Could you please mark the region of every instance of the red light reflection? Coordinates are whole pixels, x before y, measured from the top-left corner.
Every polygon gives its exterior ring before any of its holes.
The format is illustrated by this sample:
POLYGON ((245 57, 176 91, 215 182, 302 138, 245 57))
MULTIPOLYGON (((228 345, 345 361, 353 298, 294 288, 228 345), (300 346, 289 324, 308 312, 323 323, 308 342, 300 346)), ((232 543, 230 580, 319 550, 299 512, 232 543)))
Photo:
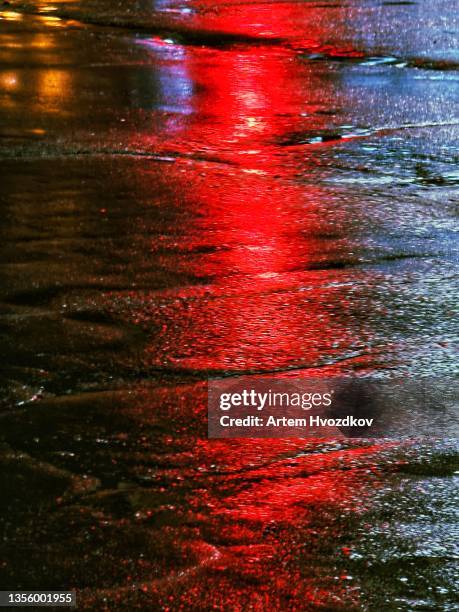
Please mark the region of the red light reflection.
MULTIPOLYGON (((327 217, 329 192, 317 182, 318 159, 311 153, 298 154, 280 144, 287 135, 307 130, 319 130, 327 126, 327 109, 338 103, 333 79, 311 63, 300 65, 288 48, 258 46, 218 50, 187 49, 181 60, 186 66, 189 113, 164 134, 168 149, 178 152, 176 194, 194 214, 181 260, 172 260, 152 243, 150 252, 163 264, 207 283, 181 288, 161 312, 156 312, 156 332, 148 349, 148 363, 179 370, 209 373, 280 372, 297 368, 299 375, 317 374, 319 365, 330 364, 323 372, 330 376, 341 372, 341 362, 365 341, 365 332, 352 314, 353 306, 345 271, 339 265, 354 249, 353 239, 342 232, 347 223, 338 207, 327 217)), ((328 601, 330 593, 346 592, 346 587, 309 576, 301 561, 305 554, 297 534, 314 543, 317 537, 310 531, 325 511, 335 516, 359 514, 373 472, 366 464, 379 447, 359 446, 320 452, 320 441, 284 440, 200 441, 192 456, 199 463, 197 493, 188 500, 193 519, 204 522, 206 534, 221 552, 210 561, 213 582, 228 590, 228 605, 237 606, 242 599, 234 584, 249 576, 268 589, 255 609, 282 609, 278 597, 289 596, 298 608, 300 600, 316 606, 328 601)), ((297 6, 275 4, 263 9, 238 5, 231 20, 209 14, 206 18, 207 27, 279 38, 295 21, 297 6)), ((204 597, 199 585, 182 597, 181 604, 193 605, 204 597)), ((324 48, 316 26, 317 41, 308 41, 309 47, 324 48)), ((330 529, 333 538, 339 535, 339 519, 330 529)), ((324 525, 315 526, 319 535, 324 525)))

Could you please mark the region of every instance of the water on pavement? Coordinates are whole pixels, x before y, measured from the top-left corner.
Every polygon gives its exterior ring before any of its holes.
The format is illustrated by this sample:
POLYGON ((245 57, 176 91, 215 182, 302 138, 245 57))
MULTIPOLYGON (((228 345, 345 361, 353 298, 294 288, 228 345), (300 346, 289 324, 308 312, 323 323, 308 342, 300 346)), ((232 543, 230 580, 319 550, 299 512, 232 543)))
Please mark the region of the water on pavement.
POLYGON ((211 377, 254 373, 293 377, 349 375, 398 376, 450 375, 457 367, 457 227, 459 91, 458 14, 456 2, 321 1, 221 2, 176 0, 12 2, 0 5, 1 321, 2 372, 0 584, 13 590, 76 588, 81 609, 258 610, 454 610, 457 585, 457 443, 447 439, 382 442, 351 440, 258 440, 210 441, 206 439, 206 381, 211 377))

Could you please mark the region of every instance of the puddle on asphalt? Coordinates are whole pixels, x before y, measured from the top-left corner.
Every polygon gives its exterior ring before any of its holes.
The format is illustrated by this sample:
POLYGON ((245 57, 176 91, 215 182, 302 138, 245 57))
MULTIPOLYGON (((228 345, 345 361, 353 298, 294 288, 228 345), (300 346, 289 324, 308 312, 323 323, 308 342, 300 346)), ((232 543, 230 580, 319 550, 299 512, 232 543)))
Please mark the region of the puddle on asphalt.
POLYGON ((181 2, 117 4, 110 2, 28 2, 0 11, 0 107, 7 120, 0 130, 2 169, 1 345, 4 362, 1 396, 2 584, 21 589, 77 588, 82 609, 224 609, 288 610, 455 609, 457 443, 453 440, 368 441, 356 440, 206 440, 206 379, 252 373, 299 377, 344 375, 393 376, 451 375, 458 362, 454 342, 457 313, 457 62, 452 7, 442 0, 433 8, 418 4, 235 3, 181 2))

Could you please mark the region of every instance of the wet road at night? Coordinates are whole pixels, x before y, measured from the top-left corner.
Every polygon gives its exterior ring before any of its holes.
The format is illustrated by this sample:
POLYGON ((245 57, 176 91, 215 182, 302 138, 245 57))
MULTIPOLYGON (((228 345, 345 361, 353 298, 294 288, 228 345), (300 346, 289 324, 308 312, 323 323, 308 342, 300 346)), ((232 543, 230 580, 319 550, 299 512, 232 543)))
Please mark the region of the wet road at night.
POLYGON ((12 2, 0 4, 0 107, 1 221, 0 347, 4 356, 0 419, 0 585, 16 589, 77 588, 80 609, 241 610, 457 610, 457 440, 447 439, 394 442, 350 440, 206 440, 207 378, 255 373, 287 377, 353 375, 385 377, 448 376, 457 371, 457 222, 459 138, 458 3, 356 1, 336 2, 77 1, 12 2))

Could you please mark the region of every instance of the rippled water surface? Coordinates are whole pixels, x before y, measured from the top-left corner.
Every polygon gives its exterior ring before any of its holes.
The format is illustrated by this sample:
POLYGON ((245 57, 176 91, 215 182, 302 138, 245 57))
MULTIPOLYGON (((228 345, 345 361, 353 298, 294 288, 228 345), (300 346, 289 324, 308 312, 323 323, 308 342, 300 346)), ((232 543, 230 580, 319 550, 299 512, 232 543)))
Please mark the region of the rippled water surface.
POLYGON ((0 92, 1 234, 0 335, 2 374, 0 424, 1 498, 0 585, 12 589, 77 589, 81 609, 236 610, 457 610, 457 441, 446 439, 394 441, 324 440, 206 440, 207 378, 252 373, 297 377, 346 375, 405 376, 457 374, 457 212, 459 140, 458 7, 456 2, 309 1, 225 2, 174 0, 115 2, 106 0, 31 2, 11 1, 0 6, 0 92))

